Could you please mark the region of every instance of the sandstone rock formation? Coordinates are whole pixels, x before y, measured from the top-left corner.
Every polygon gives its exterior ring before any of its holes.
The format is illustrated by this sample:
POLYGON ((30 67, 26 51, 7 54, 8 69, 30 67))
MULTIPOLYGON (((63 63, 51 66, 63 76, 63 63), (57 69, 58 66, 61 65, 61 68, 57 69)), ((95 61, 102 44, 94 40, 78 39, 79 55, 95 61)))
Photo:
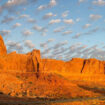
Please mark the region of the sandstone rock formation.
POLYGON ((14 52, 7 54, 6 48, 3 41, 2 37, 0 36, 0 81, 0 92, 13 96, 21 97, 25 96, 30 97, 38 97, 57 98, 59 97, 66 98, 70 97, 68 98, 87 96, 94 96, 98 94, 87 90, 85 90, 83 89, 76 84, 72 82, 68 81, 69 76, 65 78, 63 75, 66 74, 71 75, 75 74, 79 75, 86 74, 93 74, 91 75, 100 74, 105 74, 105 63, 104 61, 100 61, 96 59, 89 59, 73 58, 72 60, 65 62, 60 60, 48 59, 41 59, 40 51, 35 49, 33 51, 26 54, 19 54, 15 52, 14 52))
POLYGON ((0 56, 8 54, 7 53, 6 46, 5 46, 2 36, 0 34, 0 56))
POLYGON ((55 72, 59 74, 60 72, 60 74, 64 73, 77 74, 105 74, 105 63, 104 61, 100 61, 96 59, 88 59, 74 58, 71 60, 66 62, 58 60, 50 59, 41 59, 40 51, 35 49, 34 51, 33 49, 33 51, 26 54, 18 54, 15 52, 14 52, 7 54, 6 48, 3 41, 2 37, 0 35, 0 70, 4 71, 19 72, 30 72, 39 73, 40 71, 43 72, 52 73, 50 72, 54 73, 55 72))
POLYGON ((30 72, 39 73, 40 70, 41 72, 41 62, 40 51, 38 50, 34 50, 31 52, 27 54, 18 54, 15 52, 14 52, 7 54, 5 45, 4 44, 2 37, 0 35, 0 69, 3 73, 3 71, 8 72, 30 72))
POLYGON ((78 58, 74 58, 71 60, 66 62, 57 60, 47 59, 43 59, 43 62, 44 72, 53 72, 63 74, 61 73, 78 74, 89 74, 87 75, 92 74, 105 74, 105 61, 101 61, 96 59, 84 59, 78 58))

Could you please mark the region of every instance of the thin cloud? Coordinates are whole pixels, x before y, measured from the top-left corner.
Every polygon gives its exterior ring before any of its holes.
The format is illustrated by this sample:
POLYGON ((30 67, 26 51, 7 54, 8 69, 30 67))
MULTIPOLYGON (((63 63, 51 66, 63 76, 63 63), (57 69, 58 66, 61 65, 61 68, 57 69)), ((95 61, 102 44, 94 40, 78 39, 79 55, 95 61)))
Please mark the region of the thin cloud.
POLYGON ((92 2, 94 5, 101 6, 105 6, 105 1, 103 0, 95 0, 92 2))
POLYGON ((55 28, 53 32, 56 33, 62 32, 65 27, 64 26, 62 27, 57 27, 56 30, 55 28))
POLYGON ((17 23, 13 25, 13 28, 16 28, 21 26, 23 24, 17 23))
POLYGON ((26 40, 24 43, 25 47, 30 48, 28 49, 33 49, 35 46, 32 42, 31 40, 26 40))
POLYGON ((12 13, 16 12, 19 8, 20 7, 25 6, 23 5, 28 5, 36 2, 38 0, 29 0, 31 1, 27 0, 7 0, 4 4, 0 6, 0 11, 1 13, 6 10, 7 11, 10 13, 12 13))
POLYGON ((33 34, 30 30, 26 30, 21 33, 25 36, 29 36, 33 34))
POLYGON ((26 14, 22 14, 24 15, 20 15, 19 18, 29 18, 30 16, 26 14))
POLYGON ((11 31, 9 30, 1 30, 0 33, 1 35, 6 36, 4 35, 9 35, 11 31))
POLYGON ((80 22, 80 20, 82 19, 78 18, 77 17, 76 22, 80 22))
POLYGON ((51 24, 60 23, 61 21, 61 19, 53 19, 48 23, 51 24))
POLYGON ((62 17, 64 18, 68 16, 69 12, 70 11, 66 11, 62 13, 62 17))
POLYGON ((74 23, 73 19, 65 19, 63 20, 65 24, 72 24, 70 25, 74 24, 74 23))
POLYGON ((85 24, 83 27, 83 29, 86 29, 90 27, 92 25, 90 24, 85 24))
POLYGON ((41 11, 48 8, 52 8, 52 7, 56 6, 57 2, 56 0, 50 0, 49 4, 44 5, 40 5, 37 9, 39 11, 41 11))
POLYGON ((70 30, 63 32, 62 35, 69 35, 73 33, 71 30, 70 30))
POLYGON ((22 45, 20 43, 13 41, 8 41, 7 43, 8 49, 7 50, 9 53, 15 50, 19 53, 23 53, 24 52, 23 49, 24 49, 22 45))
POLYGON ((102 18, 102 16, 97 14, 91 14, 89 17, 90 19, 94 21, 98 20, 102 18))
POLYGON ((83 3, 87 1, 88 0, 78 0, 79 3, 83 3))
POLYGON ((56 16, 56 14, 54 14, 51 12, 48 13, 43 16, 43 19, 48 19, 52 17, 56 16))
POLYGON ((31 18, 30 17, 27 21, 27 22, 32 23, 33 23, 33 24, 37 22, 35 19, 31 18))
POLYGON ((79 38, 82 34, 83 33, 77 33, 76 35, 71 38, 75 39, 79 38))
POLYGON ((6 24, 11 22, 16 18, 12 16, 13 17, 4 16, 4 18, 1 22, 1 23, 6 24))

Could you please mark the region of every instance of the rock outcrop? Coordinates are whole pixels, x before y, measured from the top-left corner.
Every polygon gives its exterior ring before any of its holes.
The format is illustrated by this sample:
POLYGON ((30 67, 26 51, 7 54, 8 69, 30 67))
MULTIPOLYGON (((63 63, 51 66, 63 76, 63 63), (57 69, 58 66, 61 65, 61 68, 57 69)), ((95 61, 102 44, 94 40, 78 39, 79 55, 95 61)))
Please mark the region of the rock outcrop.
POLYGON ((23 54, 11 53, 4 56, 0 56, 0 62, 1 60, 0 64, 0 68, 2 71, 13 72, 35 72, 36 73, 40 71, 41 67, 41 59, 39 55, 40 55, 40 52, 37 50, 32 51, 30 54, 23 54))
POLYGON ((36 72, 40 72, 42 69, 41 59, 40 50, 33 50, 33 51, 27 54, 28 57, 29 55, 29 59, 27 63, 27 70, 29 70, 30 66, 29 68, 28 65, 30 65, 30 61, 32 63, 33 67, 33 71, 36 72), (37 71, 34 71, 35 70, 37 71))
MULTIPOLYGON (((19 97, 29 97, 52 98, 56 98, 54 99, 61 98, 68 98, 88 96, 90 97, 98 95, 101 95, 99 94, 98 94, 89 90, 89 91, 83 89, 75 83, 68 81, 69 78, 69 80, 74 76, 68 77, 63 75, 66 74, 71 75, 76 74, 77 74, 75 79, 73 80, 81 79, 79 78, 78 77, 78 73, 79 75, 84 74, 93 74, 91 75, 100 74, 105 74, 105 63, 104 61, 100 61, 96 59, 89 59, 73 58, 72 60, 65 62, 61 60, 47 59, 41 59, 40 50, 38 50, 34 49, 33 51, 26 54, 19 54, 15 52, 14 52, 7 54, 6 48, 3 41, 2 37, 0 36, 0 82, 0 92, 7 95, 19 97)), ((105 77, 104 75, 103 78, 105 77)))
POLYGON ((7 53, 6 46, 5 46, 2 36, 0 34, 0 56, 8 54, 7 53))
POLYGON ((40 50, 38 50, 34 49, 33 51, 26 54, 18 54, 15 52, 14 52, 7 54, 7 51, 3 40, 1 36, 0 37, 0 69, 1 71, 14 72, 31 72, 38 73, 42 72, 53 73, 55 72, 59 74, 65 73, 74 74, 105 74, 105 63, 104 61, 100 61, 96 59, 89 59, 73 58, 72 60, 65 62, 60 60, 48 59, 41 59, 40 50))
POLYGON ((99 74, 105 74, 105 61, 101 61, 96 59, 84 59, 78 58, 74 58, 71 60, 66 62, 57 60, 45 59, 43 59, 43 62, 44 72, 53 72, 61 74, 63 73, 76 74, 94 74, 92 75, 99 74))
POLYGON ((2 37, 0 35, 0 69, 3 73, 3 71, 8 72, 23 72, 21 73, 26 72, 30 72, 39 73, 41 70, 41 62, 40 51, 35 49, 31 52, 27 54, 18 54, 15 52, 14 52, 7 54, 6 48, 3 41, 2 37))

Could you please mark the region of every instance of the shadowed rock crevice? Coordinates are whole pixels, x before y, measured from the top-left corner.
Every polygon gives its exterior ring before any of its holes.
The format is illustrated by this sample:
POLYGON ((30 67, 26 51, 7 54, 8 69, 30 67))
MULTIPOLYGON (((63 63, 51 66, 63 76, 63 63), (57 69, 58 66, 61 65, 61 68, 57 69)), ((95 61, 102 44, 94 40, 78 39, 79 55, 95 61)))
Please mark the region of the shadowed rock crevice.
POLYGON ((95 93, 99 93, 105 96, 105 89, 100 89, 96 87, 90 87, 82 85, 78 85, 79 87, 84 89, 87 90, 91 91, 95 93))
POLYGON ((81 72, 82 74, 86 63, 86 60, 84 60, 82 70, 81 68, 81 72))

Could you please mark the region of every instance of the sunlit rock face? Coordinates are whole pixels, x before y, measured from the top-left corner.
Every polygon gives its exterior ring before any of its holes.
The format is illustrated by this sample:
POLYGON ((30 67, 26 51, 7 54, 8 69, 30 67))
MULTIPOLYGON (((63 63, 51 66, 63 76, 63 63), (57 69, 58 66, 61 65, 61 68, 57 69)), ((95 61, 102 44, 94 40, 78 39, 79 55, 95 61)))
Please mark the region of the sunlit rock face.
POLYGON ((1 36, 0 37, 0 69, 3 71, 20 72, 32 72, 39 73, 40 71, 42 72, 46 72, 48 73, 52 72, 61 73, 59 74, 63 73, 84 74, 104 74, 105 72, 105 63, 104 61, 100 61, 96 59, 89 59, 73 58, 72 60, 65 62, 61 60, 47 59, 41 59, 40 50, 38 50, 34 49, 33 51, 26 54, 18 54, 15 52, 14 52, 7 54, 6 46, 5 45, 3 40, 1 36))
POLYGON ((7 54, 7 50, 2 37, 0 34, 0 56, 5 55, 7 54))
POLYGON ((91 97, 100 94, 97 94, 93 92, 88 91, 88 92, 82 89, 76 84, 73 83, 68 80, 71 80, 73 77, 75 81, 76 80, 82 79, 84 78, 79 77, 80 75, 85 74, 92 74, 93 77, 96 74, 105 74, 105 62, 94 59, 89 59, 73 58, 72 60, 65 62, 61 60, 47 59, 41 59, 40 50, 37 50, 35 49, 31 52, 24 54, 19 54, 15 52, 10 52, 12 53, 7 54, 6 48, 3 41, 2 37, 0 36, 0 82, 0 92, 7 95, 19 97, 25 97, 23 96, 30 97, 34 97, 61 98, 71 98, 79 96, 82 97, 88 94, 91 97), (74 77, 73 73, 77 75, 74 77), (71 75, 70 77, 66 75, 71 75))
POLYGON ((36 73, 40 71, 41 67, 41 62, 40 51, 38 50, 34 50, 31 52, 27 54, 18 54, 15 52, 14 52, 7 54, 7 51, 2 38, 0 35, 0 68, 2 71, 19 72, 34 72, 36 73))
POLYGON ((90 74, 104 74, 105 72, 105 62, 97 60, 98 59, 86 59, 88 60, 84 60, 83 66, 81 72, 81 73, 90 74))
POLYGON ((34 48, 34 50, 26 55, 29 57, 27 63, 27 71, 31 70, 30 67, 32 64, 33 65, 32 69, 33 67, 32 71, 36 72, 40 72, 42 69, 41 59, 40 50, 35 50, 34 48), (29 64, 31 63, 31 65, 29 64))
POLYGON ((73 58, 72 60, 65 62, 57 60, 45 59, 43 59, 43 62, 44 72, 54 72, 62 74, 63 73, 78 74, 105 74, 105 63, 104 61, 100 61, 96 59, 85 59, 77 58, 73 58))

